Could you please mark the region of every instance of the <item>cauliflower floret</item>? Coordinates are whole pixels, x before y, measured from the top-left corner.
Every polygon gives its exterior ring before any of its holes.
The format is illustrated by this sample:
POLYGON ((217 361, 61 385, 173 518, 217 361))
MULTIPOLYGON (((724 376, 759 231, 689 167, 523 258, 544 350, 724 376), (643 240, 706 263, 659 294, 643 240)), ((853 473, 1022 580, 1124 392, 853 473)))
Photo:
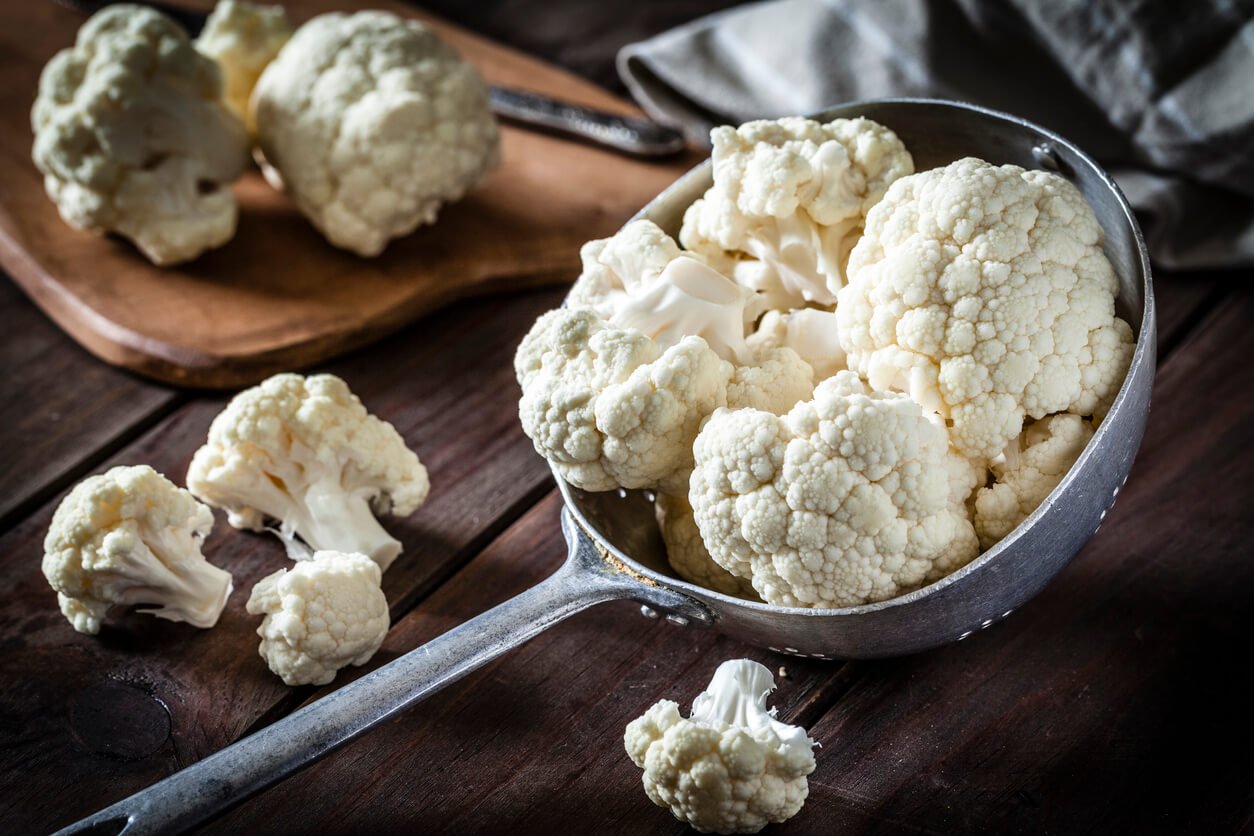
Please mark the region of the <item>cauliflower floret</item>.
POLYGON ((756 833, 768 824, 786 821, 800 811, 808 794, 807 776, 815 769, 814 743, 803 729, 774 719, 775 710, 765 708, 766 698, 775 687, 771 673, 763 665, 745 658, 721 663, 705 692, 694 698, 690 717, 685 720, 672 700, 661 700, 625 728, 624 745, 633 762, 644 770, 642 783, 650 799, 699 831, 722 833, 756 833))
POLYGON ((610 238, 590 241, 580 250, 583 270, 572 289, 567 303, 572 307, 588 307, 616 327, 636 329, 667 349, 686 336, 701 336, 721 358, 734 362, 748 361, 749 355, 745 341, 745 304, 748 292, 692 254, 686 253, 652 221, 642 220, 631 222, 610 238))
POLYGON ((759 347, 751 352, 751 359, 744 365, 735 366, 727 387, 726 406, 733 409, 744 407, 764 410, 776 414, 784 414, 798 402, 808 399, 814 391, 814 375, 810 366, 797 353, 787 346, 759 347))
POLYGON ((257 82, 251 101, 258 141, 273 180, 274 172, 300 209, 333 244, 365 256, 379 255, 389 241, 435 221, 440 205, 459 199, 499 162, 499 132, 489 108, 488 91, 478 73, 423 24, 378 10, 352 14, 321 14, 300 27, 257 82))
POLYGON ((1033 511, 1061 481, 1084 449, 1094 432, 1090 424, 1077 415, 1060 414, 1047 417, 1028 426, 1020 436, 1009 444, 1002 456, 994 460, 991 466, 996 481, 990 487, 982 487, 976 494, 974 504, 974 525, 983 549, 990 548, 1007 535, 1033 511))
POLYGON ((736 128, 722 126, 711 131, 714 185, 686 211, 679 239, 685 247, 705 256, 713 266, 757 293, 749 306, 751 320, 767 309, 801 308, 810 303, 831 306, 845 281, 845 264, 867 214, 893 181, 914 171, 911 156, 893 131, 868 119, 837 119, 824 124, 800 117, 771 121, 753 121, 736 128))
POLYGON ((844 371, 818 385, 813 398, 781 417, 757 410, 716 410, 694 443, 695 462, 689 497, 702 538, 715 562, 737 576, 749 579, 767 603, 805 607, 842 607, 887 599, 944 576, 974 558, 979 549, 972 525, 952 492, 951 454, 944 426, 924 415, 918 405, 902 394, 872 391, 852 372, 844 371))
POLYGON ((243 124, 222 104, 222 76, 213 61, 199 54, 180 25, 150 8, 134 5, 111 5, 94 15, 79 31, 75 45, 56 54, 43 70, 31 116, 34 135, 33 160, 44 177, 45 189, 68 225, 93 232, 115 232, 129 239, 156 265, 183 262, 227 242, 235 233, 237 206, 228 186, 242 173, 248 162, 248 142, 243 124))
POLYGON ((680 577, 690 582, 728 595, 757 600, 757 596, 749 582, 730 573, 714 562, 704 544, 694 519, 691 506, 686 495, 657 494, 655 508, 656 515, 670 564, 680 577))
POLYGON ((251 94, 261 74, 290 38, 293 31, 282 6, 258 5, 238 0, 220 0, 208 18, 202 31, 195 42, 196 48, 203 54, 215 60, 221 69, 225 80, 225 103, 246 125, 250 133, 256 132, 249 106, 251 94))
POLYGON ((228 511, 231 526, 260 531, 273 519, 284 538, 298 537, 314 549, 366 554, 386 570, 401 551, 401 544, 387 533, 375 518, 375 513, 409 516, 424 502, 429 490, 428 472, 392 425, 370 414, 342 379, 328 374, 314 375, 280 374, 236 395, 211 425, 207 442, 194 455, 187 476, 187 487, 200 499, 228 511))
POLYGON ((520 344, 515 359, 515 373, 522 390, 519 411, 522 427, 539 452, 571 483, 589 492, 623 488, 655 488, 675 492, 684 490, 692 459, 691 444, 703 419, 724 402, 732 366, 718 357, 700 337, 686 337, 664 351, 640 331, 611 327, 590 310, 562 308, 542 315, 520 344))
POLYGON ((319 550, 308 560, 296 563, 291 569, 281 570, 256 582, 246 607, 249 614, 266 616, 257 631, 262 640, 259 650, 271 671, 280 676, 288 686, 329 684, 342 667, 365 665, 380 647, 389 629, 388 603, 381 587, 382 569, 366 555, 319 550))
POLYGON ((150 605, 139 611, 206 629, 215 625, 233 588, 231 574, 206 562, 200 546, 213 527, 213 511, 149 466, 119 466, 79 483, 57 507, 44 543, 43 573, 57 592, 61 611, 79 633, 98 634, 104 616, 111 605, 150 605))
POLYGON ((747 340, 751 349, 785 346, 794 350, 811 368, 816 379, 821 381, 846 368, 846 357, 839 341, 836 314, 832 311, 814 308, 800 308, 788 311, 769 310, 761 319, 756 330, 747 340))
POLYGON ((897 180, 868 216, 865 233, 849 261, 850 283, 840 292, 837 313, 839 336, 851 368, 865 374, 873 388, 902 391, 951 422, 954 447, 971 458, 992 458, 1020 433, 1026 416, 1037 419, 1058 411, 1102 416, 1117 392, 1131 360, 1135 340, 1128 324, 1114 315, 1117 278, 1101 247, 1102 227, 1079 191, 1059 175, 967 158, 941 168, 897 180))

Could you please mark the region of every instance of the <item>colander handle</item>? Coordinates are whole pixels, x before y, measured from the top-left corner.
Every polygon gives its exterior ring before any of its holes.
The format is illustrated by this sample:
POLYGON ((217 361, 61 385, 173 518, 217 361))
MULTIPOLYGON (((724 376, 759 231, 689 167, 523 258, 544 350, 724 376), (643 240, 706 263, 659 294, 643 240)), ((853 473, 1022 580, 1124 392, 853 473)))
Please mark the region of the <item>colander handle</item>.
POLYGON ((678 592, 647 586, 620 572, 603 559, 564 509, 562 523, 570 548, 562 567, 541 583, 363 677, 193 765, 58 832, 64 834, 163 834, 184 832, 220 814, 315 761, 562 620, 596 603, 632 597, 653 606, 680 612, 701 606, 678 592))

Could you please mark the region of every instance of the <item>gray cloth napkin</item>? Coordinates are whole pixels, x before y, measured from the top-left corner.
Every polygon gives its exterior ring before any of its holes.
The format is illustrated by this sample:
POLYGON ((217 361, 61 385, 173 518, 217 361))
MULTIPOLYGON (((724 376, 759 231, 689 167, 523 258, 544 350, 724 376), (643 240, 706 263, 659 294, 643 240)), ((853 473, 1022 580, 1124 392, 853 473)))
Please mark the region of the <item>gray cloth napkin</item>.
POLYGON ((681 126, 692 140, 708 145, 708 130, 714 125, 813 112, 843 101, 890 96, 925 96, 965 100, 1023 116, 1072 139, 1112 172, 1140 215, 1154 261, 1167 268, 1239 267, 1254 263, 1254 0, 839 0, 776 0, 723 11, 623 49, 617 58, 620 75, 640 104, 657 120, 681 126))

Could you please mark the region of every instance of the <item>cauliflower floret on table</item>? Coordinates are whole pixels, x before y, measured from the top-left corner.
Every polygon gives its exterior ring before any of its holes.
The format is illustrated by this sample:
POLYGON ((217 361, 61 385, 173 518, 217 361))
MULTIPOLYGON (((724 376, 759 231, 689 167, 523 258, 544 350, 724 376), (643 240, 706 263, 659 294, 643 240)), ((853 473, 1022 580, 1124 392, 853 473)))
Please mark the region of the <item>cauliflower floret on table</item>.
POLYGON ((850 283, 840 292, 837 313, 840 340, 848 354, 849 367, 865 374, 873 388, 902 391, 952 423, 951 438, 956 448, 966 456, 992 458, 1020 433, 1026 417, 1038 419, 1057 411, 1102 416, 1115 396, 1129 366, 1135 342, 1129 324, 1115 316, 1116 275, 1102 248, 1102 228, 1078 189, 1058 175, 967 158, 941 168, 897 180, 869 214, 864 235, 849 258, 850 283))
POLYGON ((187 476, 188 488, 200 499, 228 511, 230 524, 237 528, 263 530, 271 519, 285 538, 298 537, 314 549, 360 553, 373 558, 385 571, 401 552, 401 544, 383 529, 374 513, 409 516, 424 502, 429 490, 428 472, 392 425, 370 414, 342 379, 328 374, 312 375, 280 374, 236 395, 211 425, 207 441, 194 455, 187 476))
POLYGON ((235 231, 238 209, 228 186, 244 171, 249 159, 245 127, 222 103, 222 77, 214 62, 196 51, 183 28, 154 9, 135 5, 112 5, 97 13, 79 30, 75 45, 56 54, 43 70, 31 116, 34 135, 33 160, 44 177, 45 189, 67 224, 82 230, 117 233, 131 240, 153 262, 161 266, 186 261, 231 239, 235 231))
POLYGON ((826 123, 792 117, 773 121, 752 121, 735 128, 724 126, 711 131, 714 185, 686 211, 679 238, 685 247, 706 257, 712 265, 756 293, 749 305, 751 319, 767 309, 801 308, 810 303, 831 306, 845 281, 845 264, 869 209, 880 199, 893 181, 914 171, 912 157, 893 131, 868 119, 836 119, 826 123))
POLYGON ((1063 478, 1082 452, 1094 433, 1092 426, 1078 415, 1059 414, 1047 417, 1028 426, 1021 435, 1010 443, 1002 456, 994 460, 991 466, 995 480, 991 486, 979 488, 974 499, 974 523, 982 548, 990 548, 1007 535, 1034 511, 1063 478))
POLYGON ((290 38, 293 31, 282 6, 253 4, 239 0, 219 0, 194 44, 198 50, 218 63, 225 80, 225 102, 253 133, 256 128, 249 107, 251 94, 261 74, 290 38))
POLYGON ((537 449, 567 481, 585 490, 599 491, 617 488, 658 488, 675 492, 684 490, 692 458, 691 444, 703 419, 725 401, 731 366, 716 355, 700 337, 686 337, 665 350, 638 330, 614 328, 588 309, 558 309, 542 315, 522 341, 515 356, 515 373, 522 390, 519 411, 522 427, 537 449))
POLYGON ((843 607, 884 600, 943 576, 973 559, 978 551, 977 538, 954 486, 974 482, 957 478, 945 429, 905 395, 872 391, 852 372, 844 371, 818 385, 812 401, 800 403, 783 417, 755 410, 716 410, 694 443, 695 464, 689 496, 702 538, 715 562, 737 576, 750 579, 757 593, 770 604, 805 607, 843 607))
POLYGON ((364 555, 319 550, 310 558, 266 577, 256 583, 246 606, 249 614, 266 616, 257 631, 262 640, 259 651, 270 669, 289 686, 329 684, 342 667, 366 665, 381 645, 389 628, 389 606, 380 585, 382 572, 377 563, 364 555))
POLYGON ((441 205, 459 199, 499 162, 499 133, 489 108, 488 91, 478 73, 423 24, 378 10, 351 14, 321 14, 300 27, 257 82, 251 103, 259 145, 267 163, 300 209, 333 244, 365 256, 378 255, 392 239, 434 222, 441 205))
POLYGON ((800 810, 809 794, 807 776, 815 769, 814 743, 803 728, 778 721, 764 703, 775 686, 771 673, 761 664, 742 658, 721 663, 705 692, 695 697, 689 719, 682 716, 675 701, 661 700, 626 727, 624 745, 633 762, 644 770, 643 783, 650 800, 701 832, 732 833, 756 833, 770 823, 786 821, 800 810))
POLYGON ((213 527, 212 511, 149 466, 119 466, 79 483, 57 507, 44 543, 43 573, 57 592, 61 611, 79 633, 98 634, 103 619, 111 605, 147 605, 141 612, 207 629, 216 623, 232 590, 231 574, 206 562, 200 546, 213 527))
POLYGON ((757 600, 757 596, 749 582, 732 574, 714 562, 704 544, 694 519, 691 506, 686 495, 657 494, 655 511, 670 565, 685 580, 725 594, 757 600))

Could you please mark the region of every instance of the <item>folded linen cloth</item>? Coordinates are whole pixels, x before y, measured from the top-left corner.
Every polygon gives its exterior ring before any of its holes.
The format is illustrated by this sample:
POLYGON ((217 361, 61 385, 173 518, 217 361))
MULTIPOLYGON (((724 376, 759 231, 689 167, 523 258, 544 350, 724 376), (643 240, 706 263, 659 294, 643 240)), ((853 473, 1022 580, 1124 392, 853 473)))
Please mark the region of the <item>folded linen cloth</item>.
POLYGON ((892 96, 927 96, 969 101, 1025 117, 1069 138, 1098 159, 1114 175, 1141 218, 1153 258, 1162 267, 1195 269, 1254 265, 1254 0, 1141 0, 1135 4, 1121 0, 776 0, 726 10, 625 48, 618 55, 619 75, 642 106, 657 120, 681 126, 692 140, 708 145, 708 131, 714 125, 813 112, 843 101, 892 96))

